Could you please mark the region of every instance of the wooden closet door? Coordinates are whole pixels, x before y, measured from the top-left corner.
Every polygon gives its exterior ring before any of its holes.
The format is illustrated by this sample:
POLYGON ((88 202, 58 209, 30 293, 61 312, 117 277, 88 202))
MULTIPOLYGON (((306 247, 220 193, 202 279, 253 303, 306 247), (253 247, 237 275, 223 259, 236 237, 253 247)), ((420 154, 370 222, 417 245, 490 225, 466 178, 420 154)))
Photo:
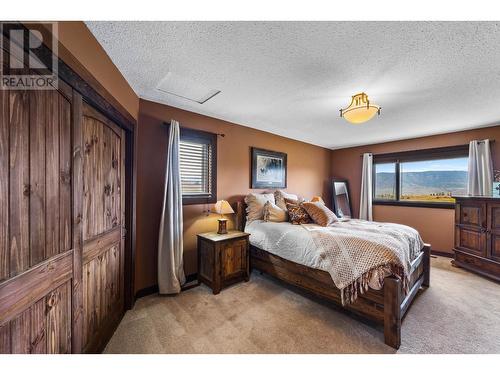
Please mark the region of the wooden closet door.
POLYGON ((37 91, 0 91, 0 353, 69 353, 72 349, 72 287, 75 240, 72 223, 73 186, 71 177, 72 169, 72 89, 60 81, 59 90, 37 91))
POLYGON ((124 293, 123 281, 124 273, 124 164, 124 149, 125 141, 124 132, 115 124, 84 102, 82 111, 83 153, 83 216, 82 220, 83 242, 83 348, 84 352, 94 352, 102 349, 104 343, 119 322, 123 313, 124 293))

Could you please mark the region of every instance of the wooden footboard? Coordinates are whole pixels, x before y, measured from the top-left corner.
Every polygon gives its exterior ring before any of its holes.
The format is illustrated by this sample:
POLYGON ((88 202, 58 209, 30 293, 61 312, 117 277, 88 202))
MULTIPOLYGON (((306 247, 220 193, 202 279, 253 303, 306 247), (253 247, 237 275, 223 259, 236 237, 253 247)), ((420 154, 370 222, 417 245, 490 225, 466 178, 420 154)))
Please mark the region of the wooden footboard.
POLYGON ((402 321, 415 297, 421 288, 430 286, 430 256, 431 246, 426 243, 422 252, 412 264, 412 271, 410 277, 410 291, 405 296, 402 290, 401 281, 392 276, 385 279, 383 291, 384 297, 384 339, 386 344, 394 348, 399 349, 401 342, 401 329, 402 321))

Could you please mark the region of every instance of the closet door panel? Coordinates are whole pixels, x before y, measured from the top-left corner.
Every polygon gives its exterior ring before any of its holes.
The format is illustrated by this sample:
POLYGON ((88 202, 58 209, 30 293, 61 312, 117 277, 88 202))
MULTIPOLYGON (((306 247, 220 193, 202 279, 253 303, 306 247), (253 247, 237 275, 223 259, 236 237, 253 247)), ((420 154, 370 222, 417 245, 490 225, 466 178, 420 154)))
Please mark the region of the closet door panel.
POLYGON ((47 310, 46 301, 44 297, 31 307, 31 339, 32 337, 31 353, 36 354, 43 354, 47 352, 47 310))
POLYGON ((46 213, 46 258, 55 255, 59 252, 59 173, 59 117, 57 111, 58 100, 52 100, 46 105, 47 113, 47 124, 46 133, 47 135, 46 146, 46 206, 49 208, 46 213))
POLYGON ((71 284, 68 282, 57 289, 47 296, 47 322, 46 320, 48 337, 47 344, 47 353, 53 354, 60 353, 71 353, 71 284))
POLYGON ((83 216, 83 154, 84 150, 83 143, 82 116, 82 96, 77 92, 73 90, 72 97, 71 117, 72 149, 72 167, 70 171, 71 180, 72 196, 72 211, 71 226, 73 253, 72 306, 72 353, 81 353, 83 345, 83 322, 84 316, 83 303, 83 294, 84 290, 83 279, 83 234, 82 230, 83 226, 82 220, 83 216))
POLYGON ((83 163, 83 272, 83 343, 85 352, 93 352, 102 348, 103 343, 121 317, 123 310, 123 254, 122 235, 123 231, 122 182, 122 167, 123 163, 122 146, 125 140, 122 131, 115 124, 84 102, 82 122, 84 150, 83 163))
POLYGON ((31 309, 28 309, 15 318, 10 322, 11 336, 11 353, 20 354, 30 354, 31 350, 31 309))
POLYGON ((107 249, 103 249, 102 253, 84 265, 84 321, 84 342, 87 349, 92 352, 92 347, 98 339, 100 329, 112 323, 121 312, 119 278, 120 280, 120 262, 119 241, 107 249))
POLYGON ((35 91, 31 94, 30 107, 31 128, 30 137, 30 214, 29 218, 30 226, 30 246, 31 250, 30 259, 30 264, 34 265, 39 263, 45 259, 46 219, 46 133, 46 106, 50 104, 45 91, 35 91))
POLYGON ((9 97, 10 142, 9 189, 9 241, 10 269, 9 276, 14 277, 29 268, 30 253, 29 226, 29 195, 30 191, 29 184, 29 101, 29 93, 25 91, 11 91, 9 97))
POLYGON ((71 352, 71 284, 69 280, 68 281, 51 291, 36 302, 31 306, 0 327, 0 353, 31 354, 41 354, 50 353, 54 354, 71 352))
MULTIPOLYGON (((71 179, 72 153, 72 139, 71 104, 66 100, 59 100, 59 132, 60 137, 59 148, 59 225, 60 232, 59 237, 59 252, 63 252, 73 247, 72 227, 72 183, 71 179)), ((78 199, 83 199, 80 195, 78 199)))
POLYGON ((30 95, 30 168, 29 199, 30 257, 30 266, 33 266, 50 257, 71 249, 71 180, 70 176, 71 166, 71 102, 57 91, 33 91, 30 95))
POLYGON ((71 122, 72 90, 61 81, 59 90, 35 91, 0 91, 0 305, 0 353, 66 353, 71 351, 72 299, 71 287, 73 271, 72 226, 72 183, 71 179, 72 157, 72 133, 71 122))

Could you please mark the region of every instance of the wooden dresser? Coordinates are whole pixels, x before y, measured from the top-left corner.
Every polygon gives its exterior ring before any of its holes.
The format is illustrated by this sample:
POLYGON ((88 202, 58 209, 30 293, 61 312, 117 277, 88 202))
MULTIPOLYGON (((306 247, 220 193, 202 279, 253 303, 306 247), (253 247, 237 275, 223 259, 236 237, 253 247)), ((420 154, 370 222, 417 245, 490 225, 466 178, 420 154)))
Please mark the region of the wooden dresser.
POLYGON ((453 196, 456 200, 455 217, 455 243, 453 264, 464 268, 500 282, 500 198, 495 197, 477 196, 453 196))

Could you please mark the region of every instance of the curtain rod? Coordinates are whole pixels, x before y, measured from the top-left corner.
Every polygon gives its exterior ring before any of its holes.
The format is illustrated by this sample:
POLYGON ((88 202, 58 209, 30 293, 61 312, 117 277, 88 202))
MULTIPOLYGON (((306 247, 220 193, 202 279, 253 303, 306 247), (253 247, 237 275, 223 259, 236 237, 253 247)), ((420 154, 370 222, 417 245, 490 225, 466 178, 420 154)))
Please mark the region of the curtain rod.
MULTIPOLYGON (((225 137, 225 134, 223 133, 211 133, 221 137, 225 137)), ((198 130, 198 129, 189 128, 182 126, 180 126, 181 129, 198 130)), ((168 126, 170 126, 170 122, 165 122, 167 121, 163 122, 163 125, 168 126)), ((199 130, 202 131, 204 130, 199 130)))
MULTIPOLYGON (((422 151, 426 150, 431 151, 437 149, 444 149, 458 147, 468 147, 469 145, 468 143, 466 144, 452 146, 448 146, 437 148, 425 149, 421 149, 422 151)), ((395 153, 400 154, 398 153, 410 152, 421 151, 419 150, 410 150, 406 151, 394 152, 378 154, 374 154, 370 152, 367 153, 370 154, 373 156, 389 154, 395 153)), ((489 139, 490 143, 495 143, 495 139, 489 139)), ((485 141, 486 140, 481 140, 477 142, 480 143, 484 143, 485 141)), ((361 152, 360 157, 364 157, 362 156, 366 153, 362 153, 361 152)))

